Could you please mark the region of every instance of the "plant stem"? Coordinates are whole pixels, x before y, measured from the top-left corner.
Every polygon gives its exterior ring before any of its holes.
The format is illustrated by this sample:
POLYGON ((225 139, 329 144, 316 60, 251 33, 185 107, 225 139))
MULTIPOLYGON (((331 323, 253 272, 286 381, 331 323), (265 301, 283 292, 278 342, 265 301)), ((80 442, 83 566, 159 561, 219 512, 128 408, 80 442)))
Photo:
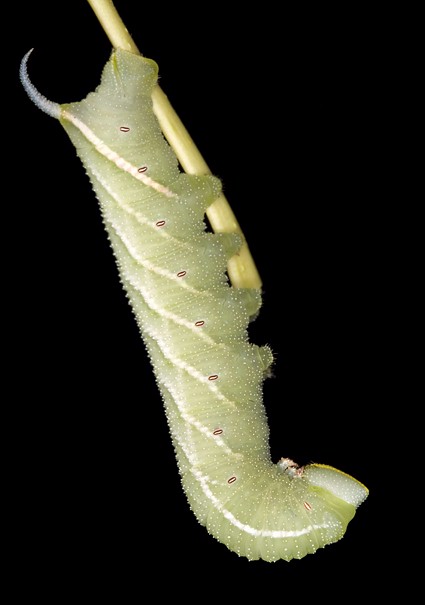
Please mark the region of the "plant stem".
MULTIPOLYGON (((195 144, 161 88, 157 85, 152 94, 153 108, 165 137, 173 149, 183 169, 189 174, 203 175, 212 173, 195 144)), ((260 289, 262 284, 260 277, 239 224, 225 196, 221 195, 208 209, 206 213, 212 228, 215 232, 237 233, 241 235, 244 243, 238 253, 228 261, 228 275, 233 286, 260 289)), ((87 0, 95 13, 100 23, 114 48, 120 48, 137 54, 141 54, 129 33, 111 0, 87 0)))
POLYGON ((136 54, 141 54, 124 24, 112 1, 113 0, 88 0, 88 2, 91 6, 101 25, 114 48, 121 48, 136 54))

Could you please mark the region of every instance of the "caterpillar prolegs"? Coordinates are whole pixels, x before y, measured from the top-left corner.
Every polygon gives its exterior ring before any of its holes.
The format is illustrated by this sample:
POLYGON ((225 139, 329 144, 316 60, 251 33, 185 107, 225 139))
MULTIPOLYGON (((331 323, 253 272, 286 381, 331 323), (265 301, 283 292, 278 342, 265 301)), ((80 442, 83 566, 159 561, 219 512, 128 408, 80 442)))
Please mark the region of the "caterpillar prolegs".
POLYGON ((220 193, 221 183, 215 176, 194 176, 181 172, 176 156, 164 138, 152 108, 151 93, 158 77, 156 62, 119 49, 114 50, 103 71, 100 86, 82 102, 59 105, 44 98, 30 82, 27 72, 28 53, 21 62, 21 80, 27 93, 37 106, 60 121, 73 143, 95 190, 123 285, 133 309, 162 396, 184 491, 199 522, 217 539, 241 556, 269 561, 298 559, 342 538, 356 510, 369 494, 366 487, 350 476, 327 465, 315 464, 299 467, 287 457, 273 464, 270 454, 268 424, 262 400, 262 387, 274 358, 269 348, 249 343, 247 325, 261 307, 261 294, 258 290, 232 287, 226 275, 227 260, 238 250, 242 240, 237 234, 211 233, 206 229, 205 212, 220 193))

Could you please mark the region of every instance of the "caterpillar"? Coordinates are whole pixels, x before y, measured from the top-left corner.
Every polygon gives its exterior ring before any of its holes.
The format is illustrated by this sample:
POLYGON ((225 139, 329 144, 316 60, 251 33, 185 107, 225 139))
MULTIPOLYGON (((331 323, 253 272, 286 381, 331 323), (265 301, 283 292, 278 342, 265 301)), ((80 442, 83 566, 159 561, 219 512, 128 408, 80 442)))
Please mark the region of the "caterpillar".
POLYGON ((31 51, 22 58, 19 77, 29 97, 40 109, 60 121, 76 149, 94 189, 121 280, 139 328, 161 394, 184 491, 195 516, 208 532, 232 551, 251 560, 271 561, 299 559, 341 539, 358 506, 368 497, 368 488, 349 475, 325 464, 311 464, 301 467, 285 456, 274 464, 270 455, 268 423, 263 402, 263 384, 274 361, 270 347, 249 343, 248 325, 260 310, 262 301, 259 289, 231 287, 226 271, 227 262, 241 247, 241 237, 234 233, 211 233, 206 227, 205 212, 221 192, 221 181, 213 175, 196 176, 184 173, 163 134, 153 110, 151 95, 159 73, 155 61, 115 48, 103 70, 100 85, 81 102, 60 105, 45 98, 30 81, 26 67, 31 51))

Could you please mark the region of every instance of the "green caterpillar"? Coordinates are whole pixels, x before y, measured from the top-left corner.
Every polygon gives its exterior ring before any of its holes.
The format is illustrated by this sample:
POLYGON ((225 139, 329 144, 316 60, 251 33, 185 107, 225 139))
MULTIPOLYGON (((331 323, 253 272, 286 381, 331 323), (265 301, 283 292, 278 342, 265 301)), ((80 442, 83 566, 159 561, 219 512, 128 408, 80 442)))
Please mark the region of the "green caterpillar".
POLYGON ((259 290, 231 287, 225 272, 228 259, 237 252, 242 240, 237 234, 207 233, 204 213, 221 192, 221 183, 215 176, 191 176, 180 171, 176 156, 164 138, 152 108, 151 92, 157 81, 158 67, 153 61, 119 49, 112 52, 98 88, 81 102, 59 105, 44 98, 29 80, 27 71, 28 52, 22 61, 20 73, 24 89, 37 106, 60 121, 74 144, 98 198, 104 222, 117 263, 120 278, 134 312, 162 395, 182 483, 190 505, 199 522, 218 540, 243 557, 270 561, 298 559, 342 538, 357 508, 368 496, 367 488, 349 475, 326 465, 315 464, 299 467, 287 457, 274 464, 270 456, 268 424, 262 400, 262 386, 273 360, 271 350, 248 342, 247 326, 262 304, 259 290))

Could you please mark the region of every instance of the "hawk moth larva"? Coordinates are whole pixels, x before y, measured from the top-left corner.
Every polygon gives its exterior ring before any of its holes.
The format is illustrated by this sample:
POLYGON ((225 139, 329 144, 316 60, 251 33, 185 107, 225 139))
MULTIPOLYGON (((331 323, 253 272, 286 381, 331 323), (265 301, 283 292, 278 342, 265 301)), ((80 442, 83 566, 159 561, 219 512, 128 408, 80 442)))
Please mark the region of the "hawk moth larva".
POLYGON ((152 109, 151 93, 157 79, 157 63, 117 48, 105 66, 99 87, 82 102, 60 105, 47 100, 34 88, 27 75, 28 53, 21 62, 21 79, 26 92, 39 108, 59 120, 75 146, 96 193, 121 280, 137 320, 163 400, 183 487, 196 518, 216 538, 241 556, 269 561, 298 559, 342 538, 357 508, 367 497, 368 489, 352 477, 327 465, 311 464, 300 468, 287 457, 274 464, 270 457, 267 420, 262 400, 262 386, 274 358, 269 348, 249 343, 246 327, 261 307, 261 293, 257 290, 231 287, 226 274, 226 263, 242 243, 238 234, 208 233, 204 213, 220 193, 221 185, 217 177, 188 175, 181 171, 175 154, 165 140, 152 109))

